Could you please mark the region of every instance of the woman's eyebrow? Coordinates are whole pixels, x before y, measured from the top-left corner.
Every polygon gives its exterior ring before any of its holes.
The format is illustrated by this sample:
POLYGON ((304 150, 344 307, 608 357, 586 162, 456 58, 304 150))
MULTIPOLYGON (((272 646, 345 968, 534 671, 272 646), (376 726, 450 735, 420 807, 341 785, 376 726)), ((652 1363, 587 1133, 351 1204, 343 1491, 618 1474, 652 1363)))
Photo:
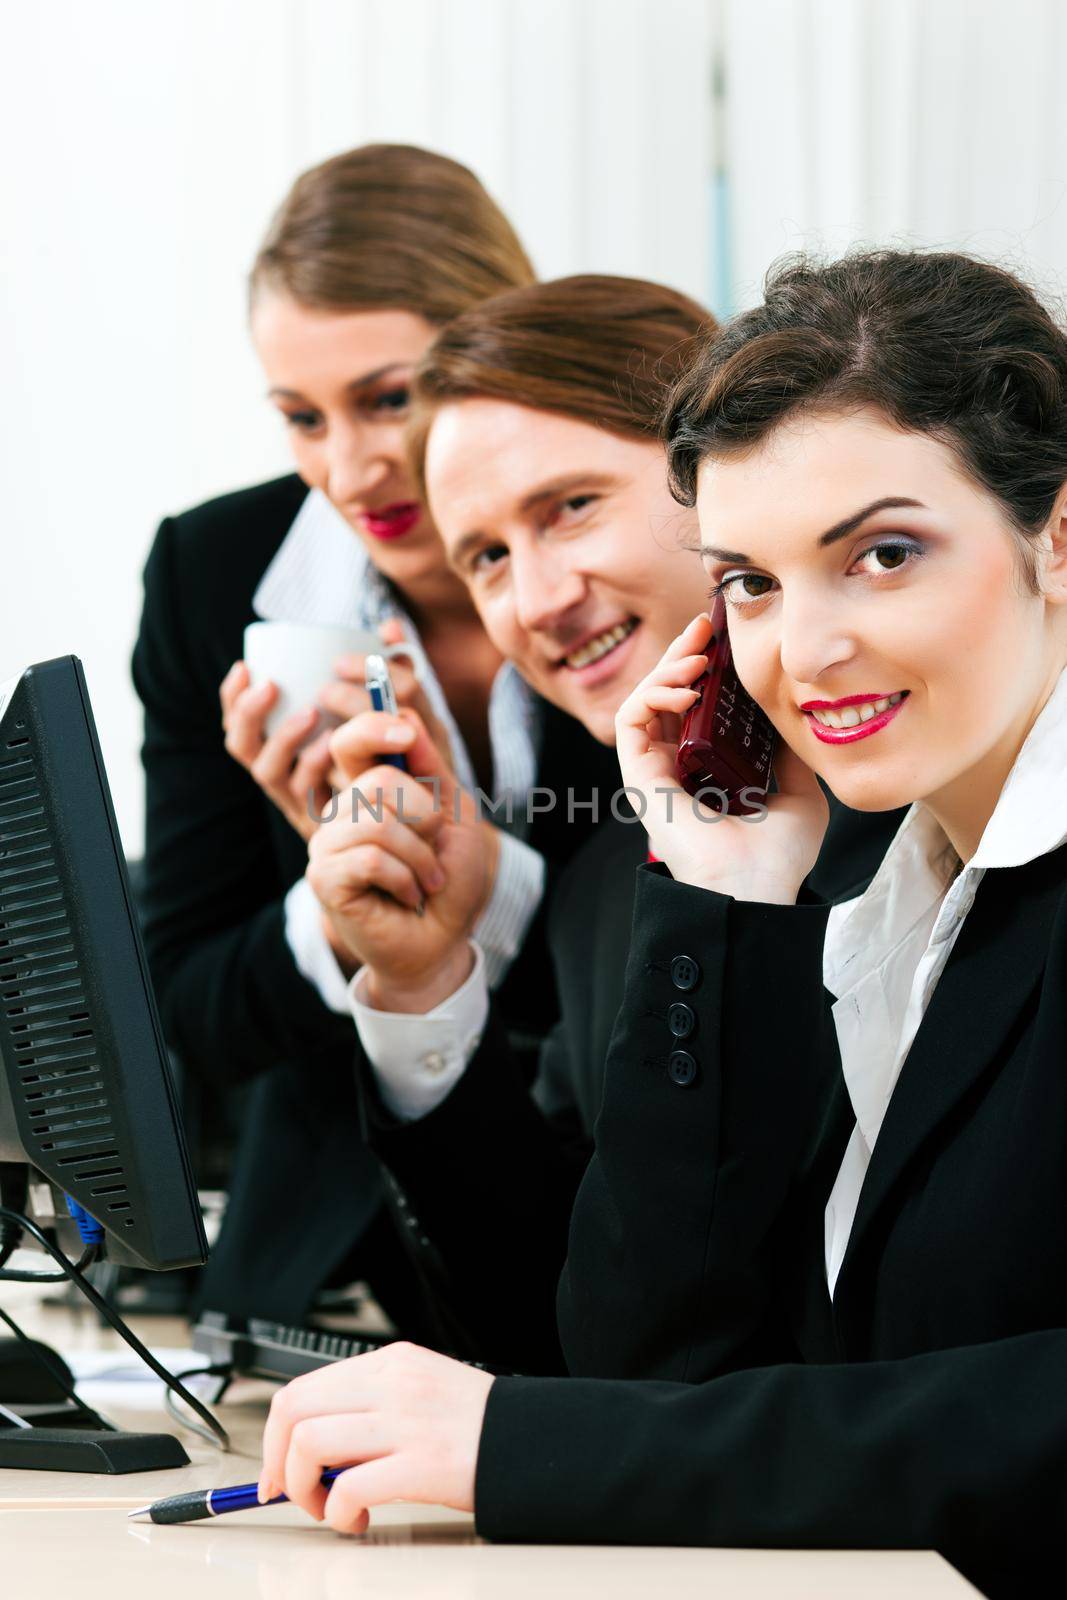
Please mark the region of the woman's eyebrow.
MULTIPOLYGON (((345 387, 350 392, 364 388, 378 381, 393 372, 407 371, 410 363, 402 362, 390 362, 351 380, 345 387)), ((280 398, 300 401, 304 397, 297 391, 276 385, 268 391, 268 398, 280 398)))
MULTIPOLYGON (((868 518, 878 512, 889 509, 909 508, 926 509, 924 503, 909 497, 897 496, 887 496, 874 501, 843 519, 820 535, 817 542, 821 548, 833 544, 854 531, 868 518)), ((726 550, 712 545, 702 544, 700 550, 701 557, 738 565, 753 565, 752 558, 740 552, 726 550)))
POLYGON ((908 497, 890 497, 878 499, 830 528, 818 538, 819 547, 826 547, 845 537, 856 529, 861 523, 874 514, 886 509, 909 508, 927 509, 923 503, 908 497))
POLYGON ((352 380, 347 387, 351 390, 356 390, 370 385, 395 372, 406 371, 410 369, 410 363, 401 361, 394 361, 379 367, 352 380))

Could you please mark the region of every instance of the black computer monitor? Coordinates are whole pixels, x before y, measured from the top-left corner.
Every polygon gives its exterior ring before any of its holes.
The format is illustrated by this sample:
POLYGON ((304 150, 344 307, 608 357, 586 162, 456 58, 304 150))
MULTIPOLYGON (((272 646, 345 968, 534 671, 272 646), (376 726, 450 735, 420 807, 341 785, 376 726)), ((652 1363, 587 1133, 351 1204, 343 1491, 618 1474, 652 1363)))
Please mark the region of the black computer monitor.
POLYGON ((104 1229, 103 1253, 114 1261, 161 1271, 201 1264, 207 1252, 203 1226, 81 662, 71 655, 32 666, 0 688, 0 1173, 24 1172, 25 1213, 70 1255, 80 1254, 81 1238, 67 1211, 67 1195, 104 1229))

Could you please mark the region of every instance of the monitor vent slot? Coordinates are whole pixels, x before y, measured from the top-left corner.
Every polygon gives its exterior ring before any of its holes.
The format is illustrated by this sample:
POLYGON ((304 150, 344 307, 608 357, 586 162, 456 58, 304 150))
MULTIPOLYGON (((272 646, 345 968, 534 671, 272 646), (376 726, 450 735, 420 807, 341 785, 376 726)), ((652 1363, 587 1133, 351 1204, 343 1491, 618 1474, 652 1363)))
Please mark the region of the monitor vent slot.
POLYGON ((59 1172, 63 1187, 91 1213, 130 1210, 125 1176, 114 1147, 115 1131, 100 1064, 94 1030, 33 749, 27 733, 0 744, 0 1038, 17 1074, 10 1091, 21 1100, 23 1136, 31 1158, 39 1152, 43 1171, 59 1172))

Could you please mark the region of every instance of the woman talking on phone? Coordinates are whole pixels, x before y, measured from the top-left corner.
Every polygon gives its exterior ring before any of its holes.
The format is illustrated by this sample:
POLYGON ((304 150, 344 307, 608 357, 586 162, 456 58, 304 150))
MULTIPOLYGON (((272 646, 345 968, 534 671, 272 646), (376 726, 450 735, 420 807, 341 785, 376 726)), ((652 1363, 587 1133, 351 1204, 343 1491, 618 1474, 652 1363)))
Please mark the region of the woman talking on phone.
MULTIPOLYGON (((225 1224, 203 1291, 211 1308, 298 1322, 328 1275, 376 1277, 374 1256, 396 1253, 389 1225, 381 1221, 378 1165, 360 1143, 350 1066, 352 1029, 342 972, 320 909, 304 881, 310 792, 327 799, 325 741, 308 739, 318 708, 302 706, 268 737, 264 727, 279 692, 271 682, 252 685, 242 657, 242 631, 255 619, 376 630, 417 639, 430 666, 423 689, 450 745, 448 757, 463 782, 517 794, 576 770, 594 784, 613 781, 614 769, 572 723, 535 702, 486 636, 463 583, 447 568, 440 541, 406 466, 403 435, 412 370, 443 322, 503 289, 532 281, 533 268, 508 221, 470 170, 442 156, 409 146, 372 145, 344 153, 301 175, 280 207, 256 256, 250 279, 250 334, 291 443, 296 473, 210 502, 162 523, 150 556, 133 674, 145 708, 147 945, 167 1036, 190 1077, 218 1089, 253 1080, 225 1224), (261 1218, 273 1213, 270 1250, 262 1248, 261 1218), (280 1190, 292 1197, 280 1214, 272 1203, 280 1190)), ((567 852, 584 830, 551 830, 551 820, 522 837, 485 827, 480 923, 493 983, 500 984, 524 942, 532 974, 515 969, 505 1011, 512 1024, 533 1028, 529 994, 545 992, 547 972, 527 934, 541 901, 545 861, 567 852)), ((344 718, 368 703, 355 660, 321 688, 318 705, 344 718)), ((397 669, 401 698, 416 694, 408 672, 397 669)))
POLYGON ((710 626, 698 615, 619 712, 623 776, 643 793, 656 864, 640 869, 625 1003, 613 1039, 594 1156, 577 1199, 559 1309, 571 1379, 490 1378, 416 1349, 384 1352, 295 1383, 276 1400, 265 1439, 264 1486, 279 1485, 339 1527, 362 1527, 368 1505, 395 1494, 474 1507, 481 1532, 500 1539, 939 1548, 991 1595, 1032 1592, 1058 1550, 1067 1500, 1067 1143, 1067 799, 1067 339, 1032 293, 1010 274, 959 255, 883 252, 822 266, 789 262, 770 277, 764 302, 711 341, 672 399, 666 430, 676 492, 697 505, 707 582, 726 597, 735 666, 780 735, 776 792, 760 825, 729 817, 709 826, 680 803, 667 821, 677 727, 705 661, 710 626), (845 803, 870 810, 912 806, 869 889, 833 909, 795 903, 826 826, 818 774, 845 803), (693 1074, 683 1087, 671 1075, 667 1010, 681 999, 693 1012, 693 1074), (316 1463, 355 1463, 324 1498, 316 1463))

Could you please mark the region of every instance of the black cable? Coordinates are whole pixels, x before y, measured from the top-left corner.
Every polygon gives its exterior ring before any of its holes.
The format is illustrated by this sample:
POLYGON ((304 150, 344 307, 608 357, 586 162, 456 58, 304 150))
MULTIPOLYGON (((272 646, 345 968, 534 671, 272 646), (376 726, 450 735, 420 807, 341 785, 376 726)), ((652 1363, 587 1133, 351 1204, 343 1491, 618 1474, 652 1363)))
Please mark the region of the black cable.
MULTIPOLYGON (((199 1437, 214 1448, 218 1448, 218 1440, 209 1430, 182 1413, 179 1409, 172 1392, 165 1388, 163 1395, 163 1406, 169 1417, 182 1429, 199 1437)), ((232 1361, 186 1370, 174 1375, 181 1383, 193 1377, 208 1376, 224 1379, 222 1387, 213 1398, 213 1403, 218 1404, 234 1377, 234 1366, 232 1361)), ((112 1375, 122 1376, 129 1368, 114 1366, 92 1375, 95 1380, 112 1375)), ((6 1314, 0 1309, 0 1318, 6 1314)))
MULTIPOLYGON (((69 1265, 69 1269, 59 1273, 39 1273, 8 1269, 0 1270, 0 1281, 49 1284, 69 1282, 72 1273, 82 1273, 97 1260, 100 1248, 97 1244, 86 1247, 78 1261, 69 1265)), ((0 1206, 0 1212, 8 1209, 0 1206)))
POLYGON ((85 1402, 68 1380, 64 1371, 51 1360, 53 1352, 30 1337, 4 1309, 0 1306, 0 1318, 11 1330, 15 1336, 27 1346, 31 1356, 46 1372, 67 1399, 75 1404, 95 1425, 106 1420, 99 1412, 85 1402))
MULTIPOLYGON (((165 1389, 163 1399, 164 1408, 169 1416, 181 1427, 193 1433, 210 1445, 217 1447, 217 1440, 207 1430, 181 1413, 171 1391, 165 1389)), ((227 1379, 221 1392, 214 1397, 217 1404, 232 1378, 234 1369, 232 1362, 189 1370, 176 1376, 183 1381, 191 1377, 206 1376, 214 1376, 227 1379)))
MULTIPOLYGON (((62 1269, 62 1277, 71 1280, 97 1311, 152 1371, 204 1421, 218 1440, 223 1451, 230 1451, 231 1445, 227 1431, 210 1410, 161 1364, 126 1325, 118 1314, 83 1275, 80 1264, 71 1263, 32 1220, 0 1204, 0 1216, 17 1223, 38 1242, 62 1269)), ((0 1277, 22 1281, 50 1281, 40 1275, 0 1273, 0 1277)))

